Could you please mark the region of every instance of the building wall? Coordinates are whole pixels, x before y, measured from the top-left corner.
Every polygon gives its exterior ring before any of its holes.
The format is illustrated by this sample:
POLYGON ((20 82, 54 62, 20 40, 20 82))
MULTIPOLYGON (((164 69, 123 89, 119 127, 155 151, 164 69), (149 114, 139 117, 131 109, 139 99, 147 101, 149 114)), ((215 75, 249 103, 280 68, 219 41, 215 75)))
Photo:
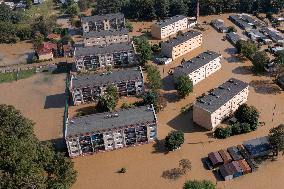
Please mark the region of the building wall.
POLYGON ((155 141, 157 137, 157 125, 156 121, 152 123, 144 123, 138 124, 130 128, 126 127, 122 129, 118 130, 114 130, 102 132, 93 131, 95 132, 84 135, 71 137, 69 138, 65 138, 68 150, 69 156, 72 157, 76 157, 82 155, 86 155, 91 154, 102 151, 108 151, 115 150, 121 148, 138 145, 147 143, 155 141), (103 137, 102 136, 103 142, 103 147, 99 150, 95 150, 95 147, 92 139, 93 134, 94 135, 98 133, 101 133, 103 137), (84 137, 86 136, 91 139, 90 148, 92 150, 84 153, 81 148, 80 141, 79 142, 80 138, 84 137), (137 142, 139 133, 141 133, 141 132, 146 134, 141 134, 146 137, 144 138, 147 139, 143 142, 137 142), (128 139, 127 136, 135 136, 133 141, 135 141, 133 143, 129 144, 127 144, 128 139), (146 131, 145 132, 141 130, 141 127, 145 127, 146 131), (129 129, 134 132, 132 132, 128 133, 129 129))
POLYGON ((117 19, 109 20, 101 20, 92 22, 82 22, 82 27, 84 32, 96 31, 103 30, 118 29, 125 28, 125 18, 121 19, 115 18, 117 19))
POLYGON ((38 55, 40 61, 41 60, 48 60, 53 59, 53 53, 52 52, 48 54, 46 54, 38 55))
POLYGON ((227 117, 232 113, 234 113, 238 108, 238 107, 246 102, 248 98, 249 88, 248 90, 248 87, 241 91, 226 103, 213 113, 210 113, 204 110, 198 106, 194 105, 193 110, 193 118, 194 122, 203 127, 209 130, 213 130, 214 129, 227 117))
POLYGON ((129 36, 127 35, 121 35, 123 36, 118 35, 116 36, 106 36, 98 37, 84 38, 84 45, 87 46, 103 45, 107 45, 116 43, 129 42, 130 40, 129 36))
POLYGON ((166 56, 173 59, 173 60, 179 58, 179 57, 184 55, 189 52, 201 46, 202 44, 202 35, 199 35, 184 42, 172 48, 171 49, 170 43, 162 43, 161 49, 161 53, 166 56))
POLYGON ((220 69, 221 69, 221 56, 211 61, 207 64, 198 69, 193 72, 187 75, 193 81, 193 85, 195 85, 201 81, 208 77, 220 69))
POLYGON ((168 37, 172 35, 174 35, 179 31, 183 31, 187 29, 188 27, 188 18, 185 18, 178 21, 163 27, 162 26, 161 28, 159 24, 156 24, 152 25, 151 29, 151 33, 153 37, 160 39, 163 39, 168 37))

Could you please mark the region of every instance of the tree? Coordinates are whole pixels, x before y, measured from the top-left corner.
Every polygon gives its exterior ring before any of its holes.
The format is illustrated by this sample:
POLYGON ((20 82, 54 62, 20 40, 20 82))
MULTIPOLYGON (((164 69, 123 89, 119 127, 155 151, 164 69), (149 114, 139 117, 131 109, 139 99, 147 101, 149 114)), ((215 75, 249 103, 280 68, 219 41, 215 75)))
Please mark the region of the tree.
POLYGON ((41 33, 37 32, 34 37, 33 42, 34 49, 38 49, 42 44, 44 40, 44 37, 41 33))
POLYGON ((33 3, 32 0, 26 0, 26 8, 29 9, 31 8, 33 3))
POLYGON ((87 0, 79 0, 78 2, 78 6, 81 12, 86 11, 90 6, 90 2, 87 0))
POLYGON ((184 0, 171 0, 170 5, 169 11, 171 16, 180 15, 187 15, 188 8, 187 5, 184 0))
POLYGON ((282 152, 282 155, 284 155, 284 125, 282 124, 280 124, 280 125, 274 128, 270 129, 268 137, 269 137, 269 141, 272 148, 273 154, 273 156, 278 156, 279 152, 282 152))
POLYGON ((195 180, 193 181, 186 181, 183 187, 183 189, 216 189, 216 187, 212 182, 208 180, 204 180, 200 181, 195 180))
POLYGON ((254 65, 254 69, 258 72, 262 72, 265 71, 265 65, 267 65, 269 63, 270 59, 265 51, 259 51, 261 52, 256 52, 254 56, 252 58, 252 64, 254 65))
POLYGON ((36 18, 34 22, 30 24, 32 25, 31 26, 33 33, 34 34, 38 32, 46 36, 53 31, 56 26, 57 26, 56 21, 56 16, 48 17, 41 16, 37 18, 36 18))
POLYGON ((111 96, 114 97, 114 98, 117 102, 119 99, 119 95, 117 89, 118 88, 113 85, 108 85, 106 89, 106 93, 111 96))
POLYGON ((97 105, 96 109, 100 112, 109 112, 114 110, 117 104, 117 101, 114 96, 108 95, 110 94, 106 94, 100 97, 98 102, 97 105))
POLYGON ((73 17, 79 14, 79 8, 77 3, 74 3, 70 5, 66 8, 66 14, 68 14, 72 17, 73 17))
POLYGON ((274 60, 275 63, 281 66, 284 66, 284 50, 283 50, 279 52, 278 51, 277 56, 274 60))
POLYGON ((256 45, 251 42, 242 40, 240 40, 236 43, 236 47, 237 49, 239 54, 241 54, 245 57, 249 59, 253 59, 252 58, 257 51, 258 49, 256 45))
POLYGON ((123 13, 128 17, 133 19, 144 20, 151 20, 155 18, 156 17, 155 13, 154 2, 153 0, 130 0, 124 5, 123 9, 123 13))
POLYGON ((126 21, 126 28, 130 31, 128 32, 133 32, 133 25, 128 21, 126 21))
POLYGON ((250 124, 251 128, 251 130, 255 130, 258 124, 259 114, 258 110, 253 106, 248 106, 247 104, 243 104, 236 110, 235 114, 234 114, 236 118, 237 118, 240 123, 246 123, 250 124))
POLYGON ((8 5, 4 4, 5 3, 0 3, 0 21, 4 21, 6 22, 10 20, 11 20, 12 14, 12 12, 8 5))
POLYGON ((164 19, 168 16, 169 12, 169 8, 170 4, 169 0, 155 0, 155 5, 154 3, 155 11, 156 15, 158 19, 164 19))
POLYGON ((229 26, 228 29, 228 33, 233 32, 237 32, 237 29, 233 26, 229 26))
POLYGON ((166 136, 165 141, 165 147, 170 151, 176 150, 177 149, 181 147, 181 146, 184 142, 184 133, 181 131, 172 131, 166 136))
POLYGON ((152 65, 147 65, 146 67, 147 79, 147 83, 149 88, 153 90, 157 90, 160 89, 162 84, 161 83, 161 77, 160 72, 156 66, 152 65))
POLYGON ((121 0, 96 0, 96 4, 94 14, 103 14, 116 13, 120 12, 121 8, 123 4, 123 1, 121 0))
POLYGON ((154 107, 156 112, 158 112, 164 109, 167 105, 167 103, 163 96, 157 91, 155 91, 149 90, 151 91, 147 91, 143 96, 143 103, 141 104, 146 105, 153 104, 154 107))
POLYGON ((11 106, 5 105, 0 105, 0 180, 0 188, 70 188, 72 184, 76 181, 76 170, 75 172, 73 162, 62 154, 54 151, 50 143, 41 143, 36 137, 33 132, 34 123, 30 120, 22 116, 20 112, 11 106))
POLYGON ((217 127, 214 132, 214 136, 219 139, 224 139, 231 136, 232 135, 232 131, 231 127, 217 127))
POLYGON ((191 79, 187 76, 186 75, 182 75, 175 78, 175 87, 177 91, 179 96, 182 98, 183 98, 189 95, 193 90, 193 83, 191 79))
POLYGON ((136 37, 134 38, 134 42, 137 46, 137 52, 139 53, 142 65, 143 64, 145 64, 149 59, 150 61, 152 57, 152 53, 153 53, 151 49, 151 45, 150 45, 148 40, 147 38, 143 36, 144 37, 136 37))

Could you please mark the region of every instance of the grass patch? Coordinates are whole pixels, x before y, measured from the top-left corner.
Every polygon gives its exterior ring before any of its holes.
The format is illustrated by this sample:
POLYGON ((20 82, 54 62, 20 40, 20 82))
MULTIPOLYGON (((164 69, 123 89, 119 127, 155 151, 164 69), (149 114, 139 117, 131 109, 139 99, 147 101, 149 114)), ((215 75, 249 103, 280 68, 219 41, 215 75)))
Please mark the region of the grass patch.
POLYGON ((6 73, 0 73, 0 83, 9 82, 18 80, 23 79, 30 77, 36 73, 36 69, 35 68, 28 70, 24 70, 20 71, 17 73, 18 72, 6 73))

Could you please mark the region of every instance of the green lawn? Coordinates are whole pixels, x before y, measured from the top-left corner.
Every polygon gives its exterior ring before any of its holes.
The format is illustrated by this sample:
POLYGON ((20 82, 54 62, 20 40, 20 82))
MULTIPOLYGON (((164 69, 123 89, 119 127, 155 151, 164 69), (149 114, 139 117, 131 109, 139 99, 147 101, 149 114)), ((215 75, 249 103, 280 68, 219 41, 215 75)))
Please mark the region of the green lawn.
POLYGON ((19 71, 17 74, 16 72, 10 73, 0 73, 0 83, 9 82, 17 80, 24 79, 30 77, 36 73, 36 69, 34 68, 35 69, 27 70, 19 71))

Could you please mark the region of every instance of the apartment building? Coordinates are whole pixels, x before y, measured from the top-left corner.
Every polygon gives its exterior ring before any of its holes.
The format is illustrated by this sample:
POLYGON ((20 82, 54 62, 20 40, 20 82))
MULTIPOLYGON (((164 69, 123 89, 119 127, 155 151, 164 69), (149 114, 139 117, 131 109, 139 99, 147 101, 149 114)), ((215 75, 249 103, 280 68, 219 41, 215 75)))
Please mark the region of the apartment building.
POLYGON ((104 94, 108 86, 112 85, 116 87, 119 95, 122 96, 138 96, 143 94, 144 90, 143 73, 140 67, 136 68, 132 68, 117 70, 111 72, 83 75, 72 75, 70 80, 70 84, 69 88, 72 100, 72 105, 78 105, 84 103, 95 101, 104 94))
POLYGON ((118 30, 124 28, 125 28, 125 23, 126 23, 124 15, 121 13, 117 13, 113 14, 97 15, 86 17, 82 17, 81 20, 83 31, 84 32, 96 31, 107 30, 112 30, 110 29, 118 30))
POLYGON ((244 104, 247 100, 249 91, 249 85, 242 81, 232 78, 216 88, 211 90, 208 94, 197 99, 197 100, 193 107, 193 121, 197 124, 209 130, 213 130, 219 124, 227 117, 232 113, 236 111, 240 105, 244 104))
POLYGON ((201 46, 202 44, 202 33, 197 31, 189 31, 167 41, 161 43, 161 52, 163 55, 173 59, 173 60, 201 46))
POLYGON ((189 25, 187 17, 182 15, 177 15, 170 18, 157 22, 151 26, 151 33, 153 37, 159 39, 163 39, 168 37, 172 35, 175 35, 178 31, 182 31, 187 29, 189 25))
POLYGON ((154 142, 157 137, 157 119, 153 105, 144 106, 125 109, 121 109, 115 112, 107 112, 78 117, 68 120, 67 126, 65 132, 65 139, 70 157, 82 156, 100 152, 109 151, 121 148, 144 144, 154 142))
POLYGON ((129 30, 125 28, 121 28, 123 29, 115 30, 106 30, 96 31, 92 31, 85 33, 83 33, 84 45, 85 47, 99 45, 107 45, 115 43, 123 43, 130 42, 130 38, 128 34, 129 32, 129 30))
POLYGON ((174 76, 177 77, 181 75, 185 75, 189 77, 192 81, 194 85, 198 83, 208 77, 212 74, 221 69, 221 61, 222 55, 212 51, 207 51, 200 54, 192 59, 185 62, 180 66, 176 68, 174 72, 174 76))
POLYGON ((133 43, 116 43, 112 44, 103 46, 83 47, 77 47, 74 52, 76 67, 78 71, 81 70, 89 70, 96 69, 102 67, 109 66, 113 66, 117 67, 122 66, 129 66, 137 64, 136 54, 134 48, 133 43))

